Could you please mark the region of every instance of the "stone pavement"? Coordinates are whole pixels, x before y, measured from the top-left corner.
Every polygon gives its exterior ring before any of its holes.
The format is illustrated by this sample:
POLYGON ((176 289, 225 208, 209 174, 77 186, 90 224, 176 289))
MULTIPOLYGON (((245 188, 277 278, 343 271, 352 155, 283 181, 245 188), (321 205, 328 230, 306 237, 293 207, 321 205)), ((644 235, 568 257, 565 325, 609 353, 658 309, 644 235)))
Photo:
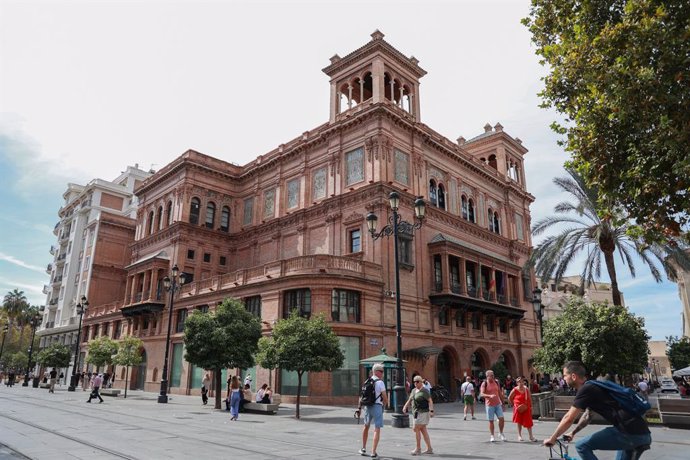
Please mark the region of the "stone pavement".
MULTIPOLYGON (((283 403, 277 415, 240 414, 240 420, 232 423, 228 412, 213 410, 213 398, 203 407, 200 397, 172 395, 169 404, 157 404, 157 394, 134 391, 128 393, 128 399, 105 397, 105 404, 85 403, 89 392, 67 392, 64 386, 51 395, 47 390, 16 386, 12 388, 1 386, 0 391, 0 459, 30 458, 35 459, 171 459, 204 458, 280 459, 360 459, 361 427, 353 416, 353 407, 301 406, 301 420, 294 419, 295 406, 283 403)), ((495 459, 548 459, 548 450, 539 444, 517 442, 516 426, 510 422, 511 412, 506 413, 506 434, 508 442, 489 443, 488 426, 481 405, 475 421, 462 421, 462 406, 458 403, 436 404, 436 415, 429 428, 435 455, 422 458, 490 460, 495 459)), ((652 427, 653 447, 642 457, 647 460, 655 459, 676 460, 689 458, 690 440, 689 431, 652 427)), ((378 453, 382 459, 411 459, 410 450, 415 446, 412 430, 391 428, 391 414, 386 414, 378 453)), ((535 421, 534 434, 541 440, 555 429, 556 423, 535 421)), ((602 460, 615 458, 613 451, 600 454, 602 460)), ((585 429, 585 434, 602 428, 594 425, 585 429)))

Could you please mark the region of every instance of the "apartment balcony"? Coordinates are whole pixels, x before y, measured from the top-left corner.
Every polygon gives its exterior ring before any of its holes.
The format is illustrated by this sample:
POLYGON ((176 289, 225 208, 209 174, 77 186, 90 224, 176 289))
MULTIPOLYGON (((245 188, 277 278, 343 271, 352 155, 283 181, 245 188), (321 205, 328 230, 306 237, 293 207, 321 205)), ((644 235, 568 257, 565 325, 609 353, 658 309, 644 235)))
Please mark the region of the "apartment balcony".
POLYGON ((51 245, 49 252, 50 254, 54 256, 57 251, 57 248, 56 247, 51 245))
POLYGON ((470 311, 478 311, 482 313, 496 315, 513 319, 521 319, 524 315, 525 311, 521 308, 517 298, 512 297, 509 303, 505 294, 500 292, 494 297, 487 291, 477 292, 477 288, 469 287, 466 294, 455 292, 452 288, 450 293, 444 293, 439 290, 430 293, 429 298, 432 305, 444 306, 454 309, 458 309, 470 311))
POLYGON ((54 284, 61 283, 63 279, 63 276, 57 276, 53 279, 52 283, 54 284))
POLYGON ((44 285, 42 291, 43 294, 46 295, 51 291, 51 290, 50 286, 46 285, 44 285))
POLYGON ((52 273, 53 269, 53 264, 49 263, 46 268, 46 273, 48 274, 52 273))

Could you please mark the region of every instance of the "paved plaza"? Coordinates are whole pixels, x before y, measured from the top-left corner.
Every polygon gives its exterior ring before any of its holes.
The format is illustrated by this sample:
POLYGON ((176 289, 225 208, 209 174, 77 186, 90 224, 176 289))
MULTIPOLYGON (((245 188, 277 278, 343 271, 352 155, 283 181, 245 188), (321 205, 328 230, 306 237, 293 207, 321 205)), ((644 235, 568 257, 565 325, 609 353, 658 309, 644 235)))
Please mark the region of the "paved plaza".
MULTIPOLYGON (((302 420, 294 420, 295 407, 291 404, 282 404, 278 415, 240 414, 239 422, 231 422, 229 412, 213 410, 212 400, 204 407, 199 397, 173 395, 168 405, 156 403, 157 393, 128 392, 128 399, 105 397, 105 403, 85 403, 89 392, 67 392, 64 386, 51 395, 46 390, 17 386, 10 388, 2 386, 0 390, 0 459, 30 458, 35 459, 192 459, 196 458, 271 459, 358 459, 362 427, 353 416, 354 408, 322 406, 301 406, 302 420)), ((481 405, 475 421, 463 421, 461 403, 436 404, 436 415, 429 428, 435 454, 424 458, 455 459, 522 459, 548 459, 548 450, 538 444, 517 442, 516 426, 509 421, 511 413, 506 414, 506 434, 509 442, 489 443, 488 425, 481 405)), ((672 460, 687 459, 690 446, 688 431, 654 426, 652 430, 653 446, 642 458, 672 460)), ((410 451, 414 446, 412 430, 391 428, 391 414, 386 414, 379 454, 382 459, 411 459, 410 451)), ((550 434, 556 426, 555 422, 535 422, 534 431, 539 440, 550 434)), ((600 459, 614 459, 614 452, 601 453, 600 459)), ((586 433, 602 428, 594 425, 585 429, 586 433)))

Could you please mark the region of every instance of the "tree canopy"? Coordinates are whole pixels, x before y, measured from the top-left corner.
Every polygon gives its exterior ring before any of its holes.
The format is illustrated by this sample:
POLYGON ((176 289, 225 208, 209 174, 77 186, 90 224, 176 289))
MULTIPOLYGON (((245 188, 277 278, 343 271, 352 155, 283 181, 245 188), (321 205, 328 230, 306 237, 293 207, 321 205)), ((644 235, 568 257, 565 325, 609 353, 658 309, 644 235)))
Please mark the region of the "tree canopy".
POLYGON ((601 277, 601 264, 602 256, 611 285, 613 303, 621 306, 622 300, 617 281, 617 270, 614 255, 618 254, 623 265, 627 265, 632 277, 636 275, 633 255, 637 255, 649 269, 656 282, 662 282, 662 273, 659 266, 674 280, 677 275, 677 266, 690 271, 690 258, 684 250, 685 246, 680 241, 675 244, 645 243, 638 237, 632 237, 628 231, 633 224, 622 209, 610 207, 604 217, 600 215, 600 196, 598 188, 588 186, 579 173, 568 168, 569 177, 556 178, 553 182, 563 191, 569 193, 574 200, 558 203, 554 209, 555 215, 540 220, 533 225, 532 232, 536 237, 555 226, 563 227, 558 234, 548 236, 535 247, 528 264, 534 265, 537 274, 544 283, 553 278, 557 285, 581 252, 588 251, 581 270, 582 289, 601 277))
MULTIPOLYGON (((254 356, 258 349, 258 342, 261 335, 261 320, 248 312, 241 301, 227 297, 213 312, 204 313, 196 311, 188 317, 185 323, 184 337, 185 347, 185 360, 204 369, 213 369, 215 376, 215 388, 222 389, 221 369, 234 368, 246 369, 254 366, 254 356)), ((215 408, 221 409, 221 391, 216 391, 215 408)))
POLYGON ((55 343, 41 350, 36 357, 36 361, 46 367, 53 368, 51 367, 60 368, 67 367, 71 360, 72 353, 69 347, 65 345, 55 343))
POLYGON ((88 342, 88 354, 86 358, 86 362, 92 364, 98 368, 111 364, 114 356, 118 351, 118 343, 106 336, 101 336, 88 342))
POLYGON ((690 338, 686 336, 681 338, 674 336, 669 336, 667 339, 667 353, 672 369, 677 370, 690 366, 690 338))
POLYGON ((297 312, 293 312, 289 318, 278 321, 273 329, 272 336, 262 337, 259 343, 259 363, 262 367, 271 368, 277 363, 280 368, 284 370, 297 372, 298 380, 296 413, 296 418, 300 418, 301 383, 304 372, 315 372, 332 371, 342 366, 344 359, 339 340, 322 314, 310 319, 299 316, 297 312))
POLYGON ((137 337, 129 336, 125 336, 120 339, 117 352, 112 359, 113 364, 126 366, 125 387, 124 398, 127 398, 127 391, 129 384, 129 367, 141 364, 143 358, 140 350, 143 348, 143 341, 137 337))
POLYGON ((544 322, 544 331, 543 346, 535 351, 535 366, 544 372, 560 372, 564 363, 571 360, 581 361, 593 377, 609 373, 623 376, 642 372, 646 365, 649 351, 648 344, 650 337, 644 328, 644 319, 629 312, 625 307, 598 303, 588 304, 580 297, 572 297, 562 314, 544 322))
POLYGON ((590 185, 601 188, 601 203, 621 205, 636 223, 635 230, 649 241, 661 242, 670 237, 679 237, 690 225, 690 156, 687 152, 690 144, 690 74, 688 70, 690 9, 686 0, 532 0, 530 15, 522 21, 529 29, 542 64, 551 72, 544 78, 545 86, 540 94, 544 107, 553 107, 565 117, 565 122, 551 125, 555 131, 565 136, 562 144, 572 155, 572 164, 590 185))

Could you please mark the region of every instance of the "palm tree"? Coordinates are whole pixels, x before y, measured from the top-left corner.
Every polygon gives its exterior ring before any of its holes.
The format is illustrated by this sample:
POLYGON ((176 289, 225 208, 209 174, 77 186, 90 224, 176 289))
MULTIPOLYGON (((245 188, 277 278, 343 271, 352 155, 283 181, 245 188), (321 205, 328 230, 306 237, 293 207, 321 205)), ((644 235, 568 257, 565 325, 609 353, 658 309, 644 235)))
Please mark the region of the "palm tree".
MULTIPOLYGON (((572 263, 580 253, 586 250, 587 254, 581 274, 581 290, 590 285, 601 276, 601 265, 602 255, 610 280, 614 305, 621 305, 621 295, 618 287, 615 260, 614 256, 617 251, 623 264, 627 266, 633 278, 636 274, 633 258, 635 253, 649 269, 656 282, 661 282, 663 276, 656 263, 661 265, 666 273, 673 278, 677 275, 676 268, 690 269, 690 259, 681 243, 670 241, 664 245, 656 244, 647 244, 628 235, 628 231, 634 223, 621 211, 614 211, 603 215, 599 211, 600 196, 597 189, 588 186, 576 171, 568 169, 569 177, 555 178, 553 182, 562 190, 570 194, 575 198, 575 202, 564 201, 555 206, 554 211, 557 215, 542 219, 533 226, 532 232, 535 237, 555 225, 565 226, 559 234, 546 237, 534 250, 529 262, 543 283, 553 278, 557 285, 572 263)), ((615 210, 615 205, 606 207, 615 210)))
POLYGON ((24 295, 24 291, 19 291, 16 287, 13 291, 9 291, 4 297, 3 302, 3 307, 6 311, 9 317, 12 319, 16 318, 19 314, 28 308, 28 302, 26 296, 24 295))

